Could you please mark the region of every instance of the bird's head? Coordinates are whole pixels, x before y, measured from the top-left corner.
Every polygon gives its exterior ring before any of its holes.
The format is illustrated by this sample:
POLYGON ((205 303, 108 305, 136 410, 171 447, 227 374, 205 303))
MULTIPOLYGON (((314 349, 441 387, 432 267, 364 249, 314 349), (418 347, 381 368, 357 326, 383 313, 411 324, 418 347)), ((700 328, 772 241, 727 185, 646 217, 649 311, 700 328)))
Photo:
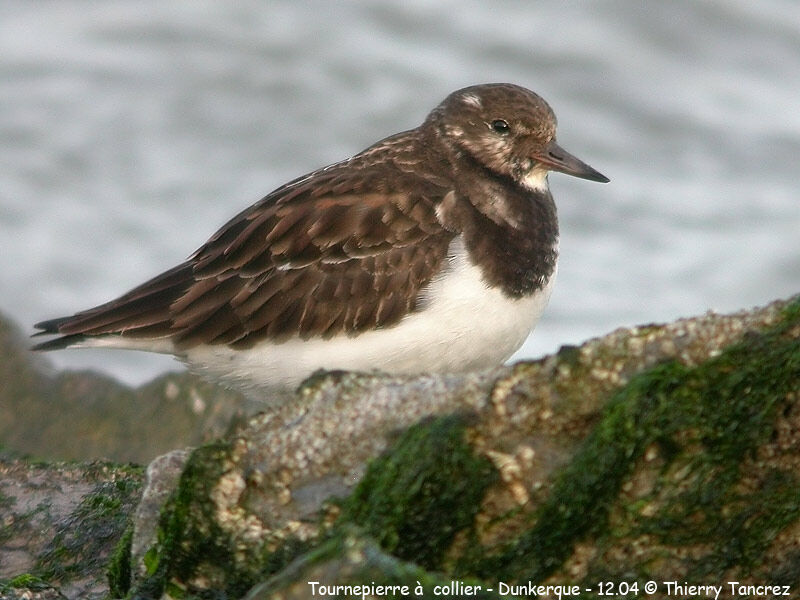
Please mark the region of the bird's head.
POLYGON ((509 177, 522 186, 534 190, 546 188, 546 176, 549 171, 558 171, 580 178, 607 183, 609 179, 590 166, 561 148, 556 141, 556 117, 550 106, 539 95, 519 86, 501 83, 476 85, 453 92, 427 118, 433 120, 440 137, 457 155, 465 157, 494 173, 509 177))

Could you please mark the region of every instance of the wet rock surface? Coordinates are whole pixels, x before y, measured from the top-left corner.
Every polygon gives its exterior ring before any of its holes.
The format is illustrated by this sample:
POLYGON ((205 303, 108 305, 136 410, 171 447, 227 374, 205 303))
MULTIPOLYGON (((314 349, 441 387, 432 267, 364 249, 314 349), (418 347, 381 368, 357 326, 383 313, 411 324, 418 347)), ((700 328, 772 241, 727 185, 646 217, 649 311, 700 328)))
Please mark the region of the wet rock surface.
POLYGON ((0 535, 0 597, 39 598, 104 598, 108 591, 106 570, 115 549, 129 524, 129 518, 139 501, 144 478, 141 467, 119 466, 102 462, 80 463, 37 463, 0 456, 0 513, 2 517, 2 529, 0 535))

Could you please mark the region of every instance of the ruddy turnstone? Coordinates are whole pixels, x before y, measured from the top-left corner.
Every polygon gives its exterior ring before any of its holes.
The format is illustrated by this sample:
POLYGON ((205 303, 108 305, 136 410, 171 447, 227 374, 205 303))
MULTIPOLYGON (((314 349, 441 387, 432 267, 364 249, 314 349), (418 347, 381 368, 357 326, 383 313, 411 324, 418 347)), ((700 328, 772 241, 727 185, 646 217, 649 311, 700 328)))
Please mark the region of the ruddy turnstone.
POLYGON ((349 159, 325 167, 286 183, 231 219, 184 262, 107 303, 69 316, 37 323, 38 335, 52 334, 61 336, 37 345, 36 350, 88 347, 125 348, 173 354, 201 375, 253 393, 292 388, 317 369, 376 370, 398 374, 465 371, 497 365, 509 358, 531 332, 548 301, 555 277, 558 252, 558 223, 546 175, 551 170, 598 182, 609 182, 607 178, 556 144, 556 118, 550 106, 534 92, 512 84, 484 84, 457 90, 436 107, 419 127, 385 138, 349 159))

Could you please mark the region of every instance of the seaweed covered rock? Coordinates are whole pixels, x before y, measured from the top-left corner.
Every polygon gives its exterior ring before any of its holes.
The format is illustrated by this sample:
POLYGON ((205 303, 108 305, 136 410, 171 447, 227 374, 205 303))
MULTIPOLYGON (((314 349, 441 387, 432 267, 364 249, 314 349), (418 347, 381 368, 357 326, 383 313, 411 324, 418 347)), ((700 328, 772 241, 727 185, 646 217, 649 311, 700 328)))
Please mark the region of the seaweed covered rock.
POLYGON ((131 544, 138 552, 118 552, 117 571, 133 573, 129 582, 118 581, 118 595, 222 598, 315 597, 308 581, 345 591, 362 584, 419 586, 428 596, 450 584, 448 597, 536 593, 536 585, 579 585, 584 597, 599 595, 598 580, 641 586, 647 581, 732 581, 800 586, 800 299, 796 299, 725 317, 711 314, 666 325, 623 329, 541 360, 462 376, 432 376, 409 379, 339 372, 311 378, 299 391, 295 403, 253 418, 234 436, 193 450, 182 471, 155 518, 136 524, 131 544))
POLYGON ((144 477, 141 468, 97 462, 87 463, 30 463, 20 460, 0 457, 0 514, 3 518, 0 533, 0 598, 105 598, 108 590, 107 567, 121 540, 130 539, 130 518, 139 500, 144 477))

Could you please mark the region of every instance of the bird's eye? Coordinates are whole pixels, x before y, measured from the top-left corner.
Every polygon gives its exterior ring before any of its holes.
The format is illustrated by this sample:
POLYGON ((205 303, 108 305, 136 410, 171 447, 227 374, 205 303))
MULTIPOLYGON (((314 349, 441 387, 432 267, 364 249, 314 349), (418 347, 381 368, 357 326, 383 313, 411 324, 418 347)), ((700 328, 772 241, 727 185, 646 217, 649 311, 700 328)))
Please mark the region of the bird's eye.
POLYGON ((491 128, 496 132, 502 135, 508 134, 510 130, 509 124, 504 120, 500 119, 496 119, 491 122, 491 128))

